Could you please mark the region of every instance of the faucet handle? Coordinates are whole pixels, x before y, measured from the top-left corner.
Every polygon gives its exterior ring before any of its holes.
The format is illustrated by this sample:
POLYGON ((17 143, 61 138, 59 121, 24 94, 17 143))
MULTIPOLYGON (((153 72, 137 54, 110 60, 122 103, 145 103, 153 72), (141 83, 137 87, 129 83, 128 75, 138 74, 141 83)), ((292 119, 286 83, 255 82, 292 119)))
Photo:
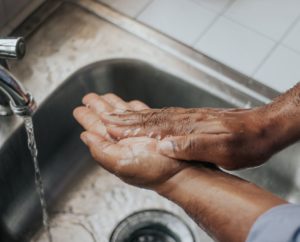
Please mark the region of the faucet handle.
POLYGON ((22 59, 24 56, 26 51, 26 47, 24 38, 22 37, 6 37, 4 38, 0 37, 0 59, 22 59))

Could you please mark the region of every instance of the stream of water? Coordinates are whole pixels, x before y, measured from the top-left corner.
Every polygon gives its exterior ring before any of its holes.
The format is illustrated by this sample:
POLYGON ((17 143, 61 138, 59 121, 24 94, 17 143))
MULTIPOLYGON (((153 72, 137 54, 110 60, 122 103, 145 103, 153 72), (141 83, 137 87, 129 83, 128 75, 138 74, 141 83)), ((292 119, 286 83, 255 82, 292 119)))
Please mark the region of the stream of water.
POLYGON ((36 188, 40 199, 40 203, 42 208, 43 224, 46 231, 47 237, 49 242, 53 242, 50 230, 49 218, 47 210, 47 205, 45 199, 44 188, 40 170, 38 160, 38 152, 35 139, 33 125, 32 118, 30 117, 24 117, 24 121, 27 134, 28 143, 28 147, 32 156, 33 162, 34 163, 35 179, 36 188))

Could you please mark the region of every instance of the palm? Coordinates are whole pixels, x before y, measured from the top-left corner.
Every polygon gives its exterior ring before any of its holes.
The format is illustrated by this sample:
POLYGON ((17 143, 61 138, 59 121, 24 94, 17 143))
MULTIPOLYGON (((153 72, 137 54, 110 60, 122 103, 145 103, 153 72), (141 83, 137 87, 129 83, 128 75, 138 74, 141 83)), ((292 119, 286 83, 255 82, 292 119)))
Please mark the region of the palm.
POLYGON ((138 138, 130 138, 124 139, 120 141, 116 144, 112 144, 110 148, 111 151, 116 150, 114 151, 119 153, 115 153, 115 158, 116 162, 114 167, 110 167, 113 172, 126 182, 134 185, 145 186, 151 186, 163 183, 165 181, 174 175, 183 168, 185 164, 181 162, 167 157, 159 154, 156 150, 157 140, 149 138, 143 137, 138 138))

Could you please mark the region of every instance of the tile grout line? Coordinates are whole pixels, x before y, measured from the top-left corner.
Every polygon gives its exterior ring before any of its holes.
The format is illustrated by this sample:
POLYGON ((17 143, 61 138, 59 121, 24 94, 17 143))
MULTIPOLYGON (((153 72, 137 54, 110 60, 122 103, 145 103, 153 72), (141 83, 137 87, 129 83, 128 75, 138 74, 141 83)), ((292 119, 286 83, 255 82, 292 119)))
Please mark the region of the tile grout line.
POLYGON ((278 41, 277 40, 259 31, 258 31, 255 29, 244 24, 239 22, 231 17, 230 16, 222 15, 222 17, 223 17, 229 21, 237 25, 238 25, 243 28, 248 30, 249 31, 250 31, 265 38, 274 42, 278 41))
POLYGON ((285 44, 286 43, 281 42, 281 46, 285 47, 285 48, 290 50, 290 51, 294 52, 298 55, 300 56, 300 51, 299 50, 294 48, 290 46, 285 44))
MULTIPOLYGON (((279 46, 281 44, 282 46, 282 42, 285 38, 288 35, 298 22, 300 22, 300 13, 297 17, 287 29, 284 33, 271 49, 268 53, 258 65, 256 69, 252 72, 251 77, 253 78, 262 67, 269 58, 273 53, 279 46)), ((291 48, 288 49, 292 50, 291 48)), ((298 53, 298 52, 299 51, 295 52, 298 53)))
MULTIPOLYGON (((234 1, 230 1, 230 3, 226 4, 226 5, 214 18, 211 23, 207 26, 203 32, 199 34, 199 35, 196 39, 191 45, 192 48, 193 46, 193 49, 200 40, 209 30, 220 18, 223 14, 236 0, 232 0, 234 1)), ((202 5, 192 0, 193 2, 207 10, 212 11, 202 5)))
POLYGON ((145 6, 139 11, 135 14, 134 19, 136 19, 137 20, 140 15, 152 4, 154 0, 150 0, 149 2, 145 4, 145 6))

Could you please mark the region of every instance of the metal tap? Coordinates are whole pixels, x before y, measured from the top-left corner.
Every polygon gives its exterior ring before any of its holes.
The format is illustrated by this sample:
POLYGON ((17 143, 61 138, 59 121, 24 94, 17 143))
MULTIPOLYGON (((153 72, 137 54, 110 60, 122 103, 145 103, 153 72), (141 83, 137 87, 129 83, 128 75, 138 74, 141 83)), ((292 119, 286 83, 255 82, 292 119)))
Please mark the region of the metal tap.
POLYGON ((26 91, 21 84, 8 70, 8 66, 5 59, 21 59, 25 54, 25 42, 22 37, 14 38, 0 38, 0 116, 6 116, 14 114, 21 116, 30 116, 36 108, 35 102, 31 94, 26 91))

